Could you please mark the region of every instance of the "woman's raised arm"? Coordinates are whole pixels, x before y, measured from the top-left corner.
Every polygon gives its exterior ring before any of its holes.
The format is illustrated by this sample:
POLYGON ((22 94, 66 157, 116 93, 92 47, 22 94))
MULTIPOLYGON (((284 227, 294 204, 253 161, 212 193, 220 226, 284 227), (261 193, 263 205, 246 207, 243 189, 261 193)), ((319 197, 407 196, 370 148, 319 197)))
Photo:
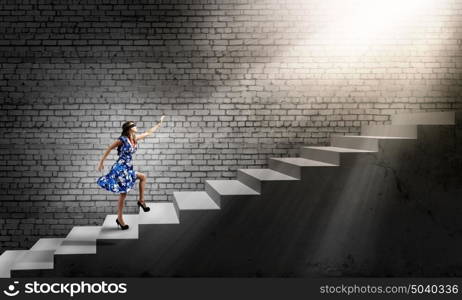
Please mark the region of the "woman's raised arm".
POLYGON ((163 118, 164 120, 165 116, 162 116, 160 122, 156 125, 153 127, 149 129, 144 133, 143 133, 138 136, 136 136, 136 141, 141 140, 155 132, 163 123, 163 118))

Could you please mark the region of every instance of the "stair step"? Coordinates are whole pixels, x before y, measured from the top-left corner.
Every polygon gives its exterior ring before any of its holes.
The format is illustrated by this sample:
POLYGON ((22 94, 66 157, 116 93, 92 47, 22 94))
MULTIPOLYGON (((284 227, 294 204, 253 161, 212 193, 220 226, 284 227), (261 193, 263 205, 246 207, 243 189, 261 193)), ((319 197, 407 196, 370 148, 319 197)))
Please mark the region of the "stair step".
POLYGON ((74 226, 62 243, 56 250, 55 255, 85 254, 96 254, 96 240, 101 230, 101 226, 74 226))
POLYGON ((225 199, 242 199, 247 198, 250 196, 257 196, 261 194, 252 189, 248 186, 244 184, 237 180, 206 180, 205 185, 206 191, 211 198, 221 207, 221 201, 225 199))
POLYGON ((32 251, 28 250, 20 258, 15 261, 10 270, 24 270, 45 269, 53 269, 54 261, 54 256, 55 250, 38 250, 32 251))
POLYGON ((361 127, 361 136, 386 136, 396 138, 400 137, 405 138, 410 138, 417 139, 417 125, 365 125, 361 127))
POLYGON ((398 114, 391 116, 392 124, 397 125, 456 125, 456 111, 445 111, 443 112, 428 112, 408 113, 398 114))
POLYGON ((248 174, 248 175, 256 178, 261 181, 281 181, 294 180, 298 180, 298 179, 276 171, 271 169, 240 169, 237 171, 244 173, 248 174))
POLYGON ((22 256, 23 256, 30 250, 5 250, 0 257, 0 278, 11 278, 11 273, 10 271, 13 266, 16 262, 21 260, 22 256))
POLYGON ((323 167, 327 166, 328 167, 333 166, 337 166, 337 165, 309 159, 304 158, 300 157, 285 157, 283 158, 270 158, 271 160, 275 160, 295 165, 301 167, 323 167))
POLYGON ((173 194, 176 202, 180 210, 216 210, 221 208, 213 200, 205 191, 185 191, 183 192, 174 192, 173 194))
POLYGON ((151 224, 179 224, 179 218, 173 203, 171 202, 150 202, 145 204, 150 207, 150 211, 148 212, 141 211, 138 218, 138 224, 142 225, 151 224))
POLYGON ((303 168, 316 167, 337 167, 338 165, 328 163, 320 161, 313 160, 300 157, 285 157, 281 158, 270 158, 268 164, 270 169, 280 172, 297 179, 301 179, 302 170, 303 168))
POLYGON ((333 136, 331 139, 331 145, 335 147, 347 148, 351 148, 364 150, 368 150, 376 152, 379 151, 379 140, 403 140, 414 139, 416 138, 402 137, 378 136, 333 136))
POLYGON ((227 196, 238 195, 259 195, 259 193, 237 180, 206 180, 206 183, 210 186, 221 195, 227 196))
POLYGON ((246 185, 258 192, 261 193, 261 188, 262 182, 271 181, 269 182, 280 181, 298 181, 299 179, 271 169, 238 169, 237 179, 246 185))
POLYGON ((124 214, 124 222, 130 226, 127 230, 121 230, 119 225, 116 222, 117 215, 107 215, 103 224, 100 232, 96 240, 117 239, 138 239, 138 214, 124 214))
POLYGON ((341 157, 342 154, 371 153, 377 152, 374 151, 358 149, 346 148, 327 146, 323 147, 323 146, 312 146, 308 147, 302 147, 301 149, 300 156, 306 158, 333 164, 340 165, 341 157))
POLYGON ((41 238, 36 242, 30 250, 33 251, 53 250, 55 250, 59 248, 59 247, 65 239, 63 238, 41 238))

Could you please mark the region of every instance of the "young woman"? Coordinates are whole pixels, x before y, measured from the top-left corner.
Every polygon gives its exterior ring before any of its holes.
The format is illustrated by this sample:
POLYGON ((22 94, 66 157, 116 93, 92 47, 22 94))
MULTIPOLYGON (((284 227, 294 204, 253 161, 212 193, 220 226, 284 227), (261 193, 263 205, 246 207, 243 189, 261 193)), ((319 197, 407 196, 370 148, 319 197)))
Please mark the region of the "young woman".
POLYGON ((101 187, 111 192, 119 193, 118 208, 118 216, 115 222, 123 229, 128 229, 129 226, 125 224, 122 213, 124 202, 128 192, 132 189, 136 182, 136 179, 139 179, 139 200, 137 203, 138 207, 142 207, 144 212, 151 210, 146 205, 144 199, 144 188, 147 178, 145 174, 134 171, 132 163, 132 156, 138 148, 138 141, 141 140, 155 132, 162 124, 165 116, 161 116, 161 121, 141 135, 136 135, 137 129, 136 124, 132 121, 128 121, 123 124, 121 136, 108 147, 100 161, 97 170, 101 172, 104 168, 103 163, 105 159, 113 149, 117 147, 117 154, 119 157, 106 175, 102 176, 97 179, 97 184, 101 187))

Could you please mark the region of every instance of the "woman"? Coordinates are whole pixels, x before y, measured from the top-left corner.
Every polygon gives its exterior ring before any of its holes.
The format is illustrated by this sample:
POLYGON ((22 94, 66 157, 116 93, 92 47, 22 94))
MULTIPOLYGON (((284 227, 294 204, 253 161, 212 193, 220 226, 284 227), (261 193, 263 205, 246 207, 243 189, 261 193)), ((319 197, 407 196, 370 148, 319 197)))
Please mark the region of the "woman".
POLYGON ((111 150, 117 147, 119 157, 112 167, 109 173, 98 178, 97 183, 99 186, 109 191, 120 194, 118 202, 118 216, 115 222, 124 230, 130 227, 124 223, 122 212, 124 206, 124 202, 128 191, 130 191, 135 184, 137 179, 139 179, 139 200, 137 203, 138 207, 142 207, 144 212, 151 210, 146 205, 144 199, 144 188, 147 178, 145 174, 134 171, 132 163, 132 156, 136 151, 138 147, 138 141, 141 140, 155 132, 162 124, 165 116, 162 116, 160 122, 155 126, 151 128, 141 135, 136 135, 137 129, 136 124, 132 121, 128 121, 123 124, 121 136, 108 147, 100 161, 97 170, 101 172, 104 168, 103 163, 105 159, 109 154, 111 150))

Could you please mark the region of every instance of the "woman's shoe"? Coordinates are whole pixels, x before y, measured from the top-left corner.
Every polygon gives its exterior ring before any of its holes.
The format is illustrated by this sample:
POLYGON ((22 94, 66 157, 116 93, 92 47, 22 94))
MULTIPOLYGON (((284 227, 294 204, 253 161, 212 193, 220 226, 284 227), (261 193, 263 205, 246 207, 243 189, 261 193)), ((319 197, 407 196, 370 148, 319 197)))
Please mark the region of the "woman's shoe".
POLYGON ((122 230, 125 230, 129 228, 129 225, 125 224, 127 225, 122 225, 119 221, 117 217, 116 222, 119 226, 120 226, 122 230))
POLYGON ((138 207, 142 207, 144 212, 146 212, 150 211, 150 208, 145 205, 147 204, 142 205, 140 201, 137 202, 138 207))

